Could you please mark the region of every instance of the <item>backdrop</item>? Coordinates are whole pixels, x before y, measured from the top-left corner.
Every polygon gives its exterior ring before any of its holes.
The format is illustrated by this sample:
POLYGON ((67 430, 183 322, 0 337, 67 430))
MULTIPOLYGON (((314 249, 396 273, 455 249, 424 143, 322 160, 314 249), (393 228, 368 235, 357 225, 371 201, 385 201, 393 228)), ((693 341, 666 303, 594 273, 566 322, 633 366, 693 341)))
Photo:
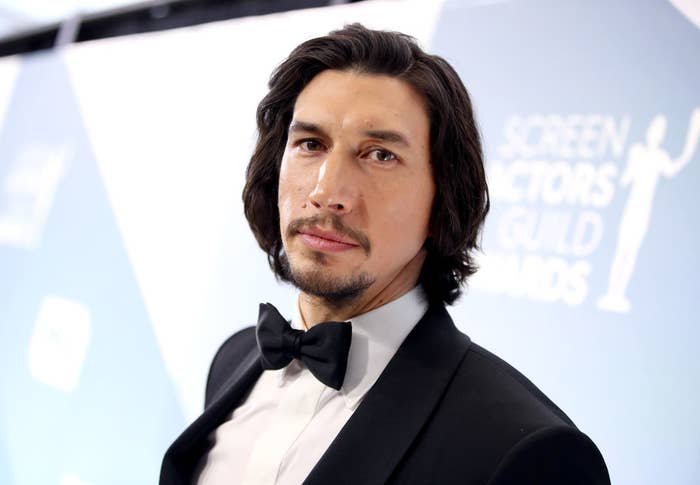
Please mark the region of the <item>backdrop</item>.
POLYGON ((80 485, 155 483, 163 452, 172 439, 201 411, 207 367, 217 346, 231 333, 255 322, 258 301, 271 301, 289 314, 296 296, 291 288, 276 283, 247 227, 240 198, 244 172, 255 136, 254 111, 272 69, 300 42, 353 21, 411 33, 430 51, 442 55, 456 67, 473 97, 484 138, 493 206, 485 231, 482 269, 451 313, 464 332, 520 369, 569 414, 600 446, 615 484, 695 484, 700 473, 700 406, 697 310, 700 233, 697 228, 700 118, 700 16, 697 3, 659 0, 578 1, 514 0, 449 2, 379 1, 236 20, 164 32, 79 44, 60 51, 0 59, 0 483, 80 485))

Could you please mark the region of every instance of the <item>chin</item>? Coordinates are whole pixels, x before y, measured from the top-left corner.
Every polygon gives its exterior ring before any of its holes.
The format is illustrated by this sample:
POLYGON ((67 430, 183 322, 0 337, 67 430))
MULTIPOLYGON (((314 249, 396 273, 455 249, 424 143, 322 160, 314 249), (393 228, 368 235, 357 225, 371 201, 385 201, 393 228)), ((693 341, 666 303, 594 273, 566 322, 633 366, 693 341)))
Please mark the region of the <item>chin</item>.
POLYGON ((289 270, 290 282, 304 293, 318 297, 330 302, 345 302, 356 299, 376 281, 368 272, 333 274, 325 264, 305 264, 299 265, 292 261, 289 270))

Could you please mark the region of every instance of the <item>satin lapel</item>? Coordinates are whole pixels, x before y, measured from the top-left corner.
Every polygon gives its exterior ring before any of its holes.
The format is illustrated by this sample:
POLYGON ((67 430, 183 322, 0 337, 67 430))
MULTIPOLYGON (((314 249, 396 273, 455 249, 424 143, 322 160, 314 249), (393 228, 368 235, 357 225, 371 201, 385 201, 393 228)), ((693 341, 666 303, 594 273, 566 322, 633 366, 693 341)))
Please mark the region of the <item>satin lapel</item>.
POLYGON ((444 307, 438 306, 430 309, 409 334, 376 383, 368 392, 362 402, 305 481, 304 485, 381 484, 385 483, 431 414, 444 392, 470 344, 470 339, 457 330, 444 307))
POLYGON ((208 437, 226 418, 251 388, 260 376, 262 372, 258 347, 254 346, 213 398, 211 404, 172 444, 165 455, 161 472, 161 484, 172 484, 189 483, 189 478, 196 463, 203 453, 209 446, 208 437))

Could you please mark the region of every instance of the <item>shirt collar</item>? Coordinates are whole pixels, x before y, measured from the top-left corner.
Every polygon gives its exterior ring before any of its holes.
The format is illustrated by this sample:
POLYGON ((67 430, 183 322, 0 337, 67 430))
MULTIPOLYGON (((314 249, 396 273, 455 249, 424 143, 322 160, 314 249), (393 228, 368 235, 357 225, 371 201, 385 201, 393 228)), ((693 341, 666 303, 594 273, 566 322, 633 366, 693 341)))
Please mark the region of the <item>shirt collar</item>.
MULTIPOLYGON (((397 299, 368 312, 349 319, 352 326, 352 337, 345 377, 343 385, 339 391, 343 396, 348 407, 354 410, 366 393, 375 383, 408 334, 427 311, 428 305, 423 289, 418 285, 397 299)), ((290 323, 293 328, 306 330, 298 305, 297 297, 296 312, 290 323)), ((299 372, 301 366, 289 364, 280 374, 280 385, 286 377, 299 372)))

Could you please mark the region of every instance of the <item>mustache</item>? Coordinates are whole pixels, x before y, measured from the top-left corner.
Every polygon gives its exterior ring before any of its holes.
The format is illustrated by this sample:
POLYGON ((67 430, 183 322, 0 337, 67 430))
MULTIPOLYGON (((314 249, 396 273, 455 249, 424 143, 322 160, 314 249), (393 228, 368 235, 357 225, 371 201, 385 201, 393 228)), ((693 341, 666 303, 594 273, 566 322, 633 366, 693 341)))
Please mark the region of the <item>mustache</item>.
POLYGON ((308 228, 317 227, 325 227, 330 226, 338 233, 343 236, 348 237, 355 241, 365 252, 368 256, 371 250, 371 245, 368 237, 363 232, 349 227, 344 224, 339 216, 333 214, 327 215, 317 214, 317 215, 305 218, 299 218, 292 221, 287 225, 286 234, 288 238, 293 236, 308 228))

